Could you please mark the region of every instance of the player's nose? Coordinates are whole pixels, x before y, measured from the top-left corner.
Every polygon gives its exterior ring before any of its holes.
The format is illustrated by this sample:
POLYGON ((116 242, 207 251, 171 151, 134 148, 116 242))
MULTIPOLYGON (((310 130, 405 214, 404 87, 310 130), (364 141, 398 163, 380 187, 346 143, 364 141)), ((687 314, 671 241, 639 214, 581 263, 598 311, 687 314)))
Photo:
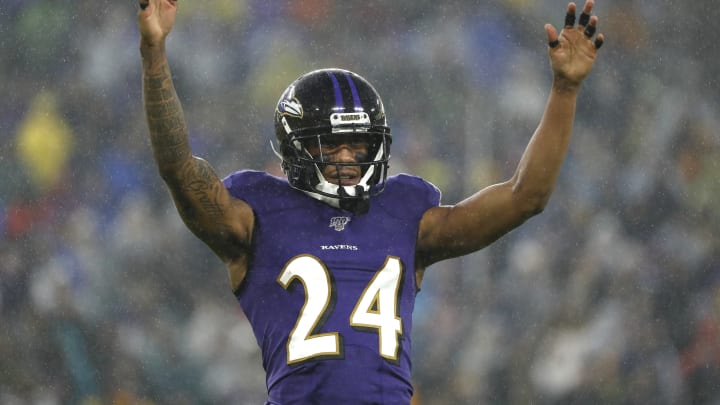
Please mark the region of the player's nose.
POLYGON ((355 152, 347 145, 340 145, 334 155, 334 161, 341 163, 351 163, 356 161, 355 152))

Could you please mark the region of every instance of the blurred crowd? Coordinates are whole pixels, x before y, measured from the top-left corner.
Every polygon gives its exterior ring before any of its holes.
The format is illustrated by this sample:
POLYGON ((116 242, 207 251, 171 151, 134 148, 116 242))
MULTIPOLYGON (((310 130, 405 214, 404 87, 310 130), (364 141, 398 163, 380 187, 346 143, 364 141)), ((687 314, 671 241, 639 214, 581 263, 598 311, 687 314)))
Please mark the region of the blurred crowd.
MULTIPOLYGON (((596 11, 607 43, 581 92, 571 148, 552 199, 545 211, 482 252, 433 265, 427 272, 415 309, 413 363, 417 404, 720 404, 720 83, 720 53, 713 37, 718 8, 709 0, 690 2, 597 0, 596 11)), ((254 337, 231 292, 222 263, 183 226, 154 166, 143 115, 135 1, 109 3, 86 0, 2 0, 0 7, 0 393, 0 404, 261 404, 265 397, 264 375, 254 337)), ((478 189, 509 177, 540 118, 551 81, 543 24, 562 24, 566 2, 557 0, 451 1, 410 0, 350 2, 326 0, 212 0, 180 3, 178 20, 167 47, 195 153, 211 162, 221 176, 243 167, 279 173, 279 162, 270 149, 274 105, 285 86, 306 70, 331 66, 351 69, 369 79, 383 96, 393 132, 392 171, 421 175, 443 189, 443 203, 454 203, 478 189)))

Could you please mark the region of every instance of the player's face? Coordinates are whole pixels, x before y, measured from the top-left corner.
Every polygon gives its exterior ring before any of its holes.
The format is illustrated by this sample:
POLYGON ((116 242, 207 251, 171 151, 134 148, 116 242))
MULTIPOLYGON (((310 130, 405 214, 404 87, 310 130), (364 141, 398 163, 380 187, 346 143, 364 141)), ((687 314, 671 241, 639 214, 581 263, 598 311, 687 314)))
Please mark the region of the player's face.
POLYGON ((367 161, 369 148, 367 141, 357 136, 348 135, 323 136, 320 144, 314 143, 306 146, 307 151, 316 159, 331 163, 343 163, 344 165, 327 164, 322 167, 322 172, 327 181, 331 183, 346 186, 357 185, 360 181, 363 173, 361 166, 353 166, 351 163, 367 161))

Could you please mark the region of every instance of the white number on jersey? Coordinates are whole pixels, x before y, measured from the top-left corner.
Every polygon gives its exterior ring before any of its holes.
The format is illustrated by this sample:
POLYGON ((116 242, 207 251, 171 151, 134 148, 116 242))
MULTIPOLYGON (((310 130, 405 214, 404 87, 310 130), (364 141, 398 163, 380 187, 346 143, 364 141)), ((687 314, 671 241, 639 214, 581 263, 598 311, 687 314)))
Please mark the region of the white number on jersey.
MULTIPOLYGON (((300 312, 297 321, 288 338, 287 349, 287 362, 291 364, 317 357, 339 355, 341 351, 339 333, 335 332, 316 334, 312 333, 319 325, 320 320, 325 318, 333 292, 329 272, 323 263, 316 257, 309 255, 301 255, 289 260, 276 281, 285 289, 289 288, 292 282, 296 279, 301 282, 305 290, 305 303, 300 312)), ((403 268, 399 258, 389 256, 381 269, 377 271, 359 298, 349 320, 351 326, 363 330, 369 329, 376 330, 378 334, 380 356, 393 361, 398 359, 399 337, 402 333, 402 321, 398 314, 398 296, 403 273, 403 268)))

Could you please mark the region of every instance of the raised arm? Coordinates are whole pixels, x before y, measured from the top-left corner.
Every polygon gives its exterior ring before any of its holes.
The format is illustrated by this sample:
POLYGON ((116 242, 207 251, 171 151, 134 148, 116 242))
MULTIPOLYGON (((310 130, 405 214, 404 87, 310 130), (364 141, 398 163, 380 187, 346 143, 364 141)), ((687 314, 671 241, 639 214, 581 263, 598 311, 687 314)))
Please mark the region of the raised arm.
MULTIPOLYGON (((186 124, 181 104, 175 90, 165 50, 165 41, 174 24, 177 10, 177 0, 141 0, 138 20, 141 37, 141 46, 144 104, 154 156, 161 176, 169 188, 180 215, 190 230, 206 243, 223 260, 229 264, 245 257, 252 233, 253 215, 251 208, 242 201, 232 198, 211 166, 203 159, 193 156, 190 148, 186 124)), ((240 283, 237 279, 233 284, 240 283)))
POLYGON ((595 60, 598 48, 603 44, 603 34, 594 35, 598 21, 596 16, 589 17, 594 4, 593 0, 587 0, 577 25, 575 25, 576 4, 568 4, 565 27, 560 33, 549 23, 545 27, 549 47, 548 51, 553 73, 553 82, 544 113, 524 152, 513 176, 507 181, 487 187, 454 206, 442 206, 429 210, 422 219, 418 239, 418 267, 423 267, 443 259, 463 255, 481 249, 543 210, 550 198, 569 145, 575 112, 577 96, 581 82, 589 72, 595 60))

